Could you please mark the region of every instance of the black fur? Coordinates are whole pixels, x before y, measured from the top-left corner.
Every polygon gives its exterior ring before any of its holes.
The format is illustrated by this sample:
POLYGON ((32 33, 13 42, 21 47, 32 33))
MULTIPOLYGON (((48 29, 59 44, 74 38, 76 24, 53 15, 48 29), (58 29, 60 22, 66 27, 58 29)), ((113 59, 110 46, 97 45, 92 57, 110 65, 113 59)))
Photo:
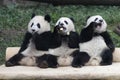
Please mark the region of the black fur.
POLYGON ((38 67, 43 68, 48 68, 47 57, 46 55, 42 55, 44 56, 40 56, 36 58, 36 63, 38 67))
POLYGON ((110 48, 110 49, 112 53, 115 49, 115 45, 114 45, 110 36, 108 32, 107 31, 102 33, 101 34, 101 35, 104 39, 107 46, 110 48))
POLYGON ((32 38, 32 34, 28 32, 26 32, 23 42, 20 49, 18 53, 22 52, 23 51, 27 48, 29 43, 30 43, 30 39, 32 38))
POLYGON ((94 34, 94 29, 96 25, 96 23, 95 22, 91 22, 89 26, 86 28, 82 29, 80 36, 80 43, 86 42, 92 39, 94 34))
POLYGON ((51 67, 52 68, 56 68, 57 66, 57 56, 56 56, 49 54, 45 54, 45 55, 38 57, 37 56, 36 62, 38 67, 45 68, 51 67))
POLYGON ((45 32, 41 34, 35 33, 34 34, 32 40, 33 38, 33 41, 35 44, 36 49, 39 50, 47 51, 48 50, 50 46, 50 42, 49 41, 51 37, 51 32, 49 31, 47 32, 45 32))
POLYGON ((89 61, 90 57, 86 52, 79 52, 79 50, 74 51, 71 55, 72 57, 73 55, 72 67, 80 67, 85 65, 85 63, 87 63, 89 61))
POLYGON ((50 48, 55 48, 60 47, 62 42, 62 38, 60 34, 58 34, 57 29, 57 27, 55 27, 51 37, 51 44, 52 44, 50 48))
POLYGON ((87 20, 92 16, 87 16, 86 21, 87 23, 87 20))
POLYGON ((28 47, 29 42, 30 38, 31 40, 32 34, 28 32, 26 32, 23 42, 20 49, 17 54, 12 57, 7 61, 6 62, 5 64, 7 67, 12 66, 19 65, 19 63, 18 63, 24 56, 20 53, 23 51, 28 47))
POLYGON ((19 53, 19 54, 14 55, 14 56, 7 61, 6 60, 5 66, 8 67, 15 66, 19 65, 19 61, 24 57, 25 57, 25 56, 19 53))
POLYGON ((51 19, 50 15, 46 14, 48 15, 45 15, 45 20, 49 22, 51 21, 51 19))
POLYGON ((71 30, 69 37, 68 35, 69 42, 68 40, 68 44, 70 48, 79 48, 79 36, 77 32, 72 32, 71 30))
POLYGON ((74 22, 76 21, 72 18, 69 18, 74 22))
POLYGON ((101 63, 99 64, 102 65, 111 65, 113 60, 113 56, 111 51, 109 50, 111 49, 105 49, 102 53, 101 55, 102 59, 101 63))
POLYGON ((58 47, 60 44, 56 44, 59 43, 56 39, 58 39, 54 37, 50 31, 47 32, 45 32, 41 34, 36 33, 32 36, 35 36, 33 37, 33 41, 35 44, 35 46, 37 50, 41 50, 46 51, 50 48, 58 47))
POLYGON ((31 17, 31 20, 34 16, 35 18, 35 13, 33 13, 31 17))
POLYGON ((49 54, 47 58, 47 60, 49 67, 54 68, 56 68, 58 64, 57 61, 57 56, 51 55, 49 54))

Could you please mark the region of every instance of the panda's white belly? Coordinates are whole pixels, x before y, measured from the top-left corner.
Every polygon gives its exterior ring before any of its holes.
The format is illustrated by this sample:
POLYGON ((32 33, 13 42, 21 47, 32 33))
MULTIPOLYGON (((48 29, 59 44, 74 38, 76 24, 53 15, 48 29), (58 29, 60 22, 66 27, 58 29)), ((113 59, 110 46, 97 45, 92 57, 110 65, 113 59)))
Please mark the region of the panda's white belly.
POLYGON ((72 52, 76 50, 76 49, 69 48, 67 45, 68 44, 62 43, 62 45, 58 48, 53 49, 49 49, 49 54, 51 54, 57 56, 58 56, 58 61, 57 61, 59 65, 60 66, 64 66, 71 65, 71 63, 73 59, 70 55, 72 52))
POLYGON ((48 53, 48 51, 44 51, 36 50, 34 43, 30 40, 30 43, 25 51, 24 51, 21 53, 25 56, 31 56, 29 57, 38 56, 42 56, 44 54, 48 53))
POLYGON ((30 66, 36 66, 37 65, 36 62, 36 56, 42 56, 44 54, 48 53, 48 51, 40 51, 36 50, 34 43, 32 43, 31 39, 30 42, 26 50, 25 50, 20 54, 23 54, 25 57, 19 62, 21 65, 30 66))
POLYGON ((93 37, 93 39, 89 41, 84 43, 80 43, 79 45, 80 49, 80 52, 87 52, 90 57, 91 57, 88 63, 86 64, 91 65, 99 65, 99 64, 101 61, 102 60, 100 54, 101 56, 101 54, 103 50, 108 48, 104 40, 101 36, 96 36, 98 37, 93 37))

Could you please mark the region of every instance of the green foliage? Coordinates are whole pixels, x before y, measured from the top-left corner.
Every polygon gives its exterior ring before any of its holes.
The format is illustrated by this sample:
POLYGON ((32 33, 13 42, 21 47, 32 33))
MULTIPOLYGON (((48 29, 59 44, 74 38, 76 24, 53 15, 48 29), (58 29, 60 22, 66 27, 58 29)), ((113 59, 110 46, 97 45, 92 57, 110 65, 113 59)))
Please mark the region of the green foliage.
POLYGON ((47 5, 34 7, 22 7, 11 5, 12 6, 5 7, 1 7, 0 10, 0 64, 4 62, 5 52, 6 48, 9 47, 20 46, 21 42, 22 42, 23 36, 27 28, 27 25, 31 17, 32 13, 34 13, 34 12, 39 15, 41 15, 50 14, 52 18, 51 27, 53 28, 57 20, 58 19, 63 16, 70 17, 74 18, 75 22, 75 24, 77 32, 80 32, 81 28, 84 26, 87 16, 96 15, 100 15, 104 17, 108 24, 108 30, 111 35, 112 38, 114 42, 117 47, 120 47, 120 36, 119 36, 114 33, 113 32, 114 28, 119 24, 120 18, 120 13, 119 15, 120 7, 118 6, 59 6, 55 7, 51 5, 47 5))

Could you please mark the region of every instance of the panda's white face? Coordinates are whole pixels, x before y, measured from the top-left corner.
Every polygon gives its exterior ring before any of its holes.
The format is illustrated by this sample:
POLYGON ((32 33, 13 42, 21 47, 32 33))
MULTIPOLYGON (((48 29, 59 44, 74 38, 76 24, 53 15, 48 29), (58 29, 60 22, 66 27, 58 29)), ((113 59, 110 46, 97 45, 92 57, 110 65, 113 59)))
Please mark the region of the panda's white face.
POLYGON ((49 22, 45 20, 44 16, 36 16, 34 17, 33 17, 30 21, 28 25, 28 31, 33 34, 36 32, 39 34, 44 33, 42 32, 50 31, 50 23, 49 22))
POLYGON ((75 31, 75 28, 73 22, 70 18, 65 17, 61 17, 57 22, 55 27, 58 27, 59 30, 58 31, 59 33, 65 35, 69 35, 70 30, 71 31, 75 31))
POLYGON ((99 15, 94 15, 96 16, 92 16, 88 18, 85 28, 92 22, 96 22, 97 24, 96 28, 95 29, 96 34, 97 33, 101 33, 105 31, 106 31, 107 25, 106 21, 99 15))

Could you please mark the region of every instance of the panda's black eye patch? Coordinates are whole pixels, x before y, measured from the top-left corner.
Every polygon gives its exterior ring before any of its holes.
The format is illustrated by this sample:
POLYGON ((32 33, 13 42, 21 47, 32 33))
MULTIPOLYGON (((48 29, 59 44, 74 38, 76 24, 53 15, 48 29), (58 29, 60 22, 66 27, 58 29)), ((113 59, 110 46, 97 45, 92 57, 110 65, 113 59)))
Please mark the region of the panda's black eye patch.
POLYGON ((31 28, 34 24, 33 22, 31 25, 31 28))
POLYGON ((37 24, 38 28, 40 28, 40 24, 39 23, 37 24))
POLYGON ((63 21, 67 24, 69 23, 67 21, 63 21))
POLYGON ((94 21, 98 20, 98 19, 97 17, 94 21))

